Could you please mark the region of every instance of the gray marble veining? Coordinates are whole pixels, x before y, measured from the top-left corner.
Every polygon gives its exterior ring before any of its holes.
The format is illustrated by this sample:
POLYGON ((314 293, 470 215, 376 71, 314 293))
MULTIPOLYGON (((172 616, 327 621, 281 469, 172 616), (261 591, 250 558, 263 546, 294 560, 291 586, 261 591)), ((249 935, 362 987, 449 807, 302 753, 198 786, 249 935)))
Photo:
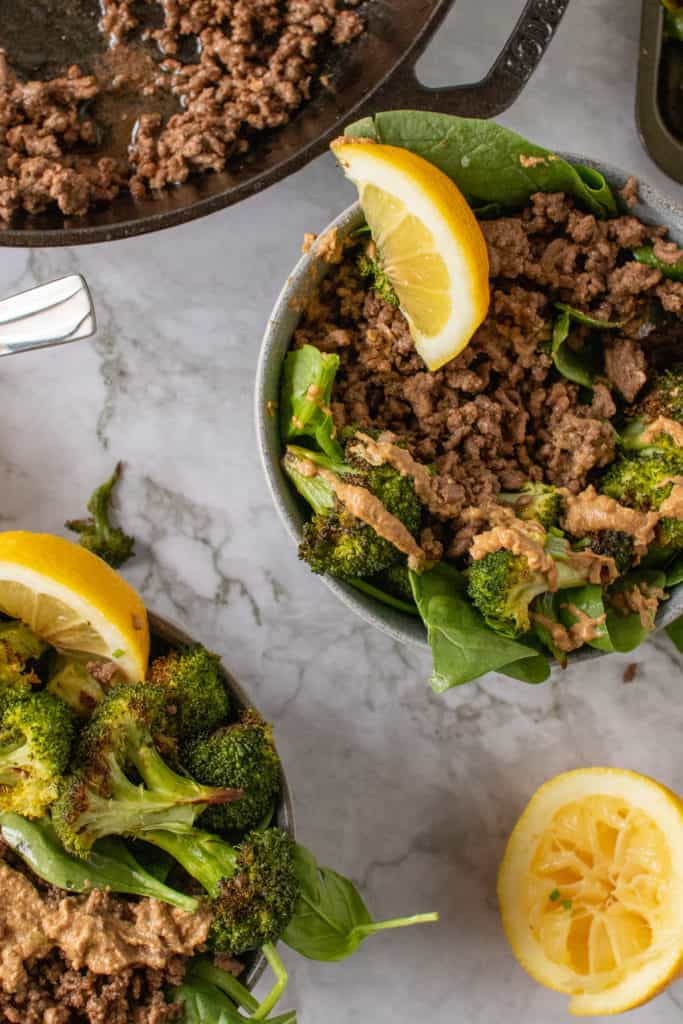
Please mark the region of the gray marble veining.
MULTIPOLYGON (((441 925, 373 938, 363 954, 341 965, 317 965, 287 955, 293 977, 288 1002, 299 1007, 302 1024, 452 1024, 496 1024, 502 1017, 527 1024, 556 1024, 567 1019, 565 999, 540 989, 517 968, 502 936, 495 901, 495 871, 506 836, 529 794, 549 774, 584 764, 613 764, 642 770, 683 792, 681 673, 683 663, 664 637, 657 637, 632 656, 616 656, 560 674, 538 689, 495 676, 437 699, 427 688, 428 658, 370 629, 340 605, 298 561, 272 508, 253 447, 251 392, 259 339, 274 297, 296 257, 303 231, 321 229, 353 196, 327 156, 284 183, 239 207, 164 234, 80 250, 0 251, 0 293, 9 294, 61 274, 81 272, 92 286, 100 328, 95 340, 3 361, 0 379, 0 525, 58 531, 121 457, 127 466, 119 497, 126 525, 138 538, 138 556, 127 572, 151 607, 217 649, 274 723, 294 790, 300 834, 322 859, 355 877, 377 917, 438 908, 441 925), (639 665, 634 681, 624 685, 622 672, 631 661, 639 665)), ((537 141, 611 160, 683 199, 683 188, 667 181, 640 148, 633 115, 639 20, 639 0, 573 0, 549 54, 520 100, 501 120, 537 141)), ((464 80, 481 73, 522 6, 518 0, 457 0, 457 9, 421 63, 430 84, 464 80)), ((635 1024, 682 1024, 683 987, 682 983, 631 1016, 635 1024)))

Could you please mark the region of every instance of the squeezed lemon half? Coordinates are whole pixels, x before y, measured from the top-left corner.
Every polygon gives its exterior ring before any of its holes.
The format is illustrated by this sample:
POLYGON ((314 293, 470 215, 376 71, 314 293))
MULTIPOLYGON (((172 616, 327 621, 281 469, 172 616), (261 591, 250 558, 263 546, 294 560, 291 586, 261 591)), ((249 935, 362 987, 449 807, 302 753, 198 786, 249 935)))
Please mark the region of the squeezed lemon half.
POLYGON ((683 805, 677 796, 653 780, 623 769, 592 768, 564 773, 544 784, 534 795, 511 834, 499 872, 498 895, 504 928, 515 956, 532 977, 545 986, 570 995, 570 1012, 579 1016, 621 1013, 650 999, 676 977, 683 964, 683 805))
POLYGON ((147 614, 141 597, 122 577, 102 560, 79 545, 53 535, 15 531, 0 533, 0 610, 11 617, 20 619, 58 650, 72 654, 81 654, 115 661, 126 678, 136 682, 145 678, 150 642, 147 614))
POLYGON ((382 265, 396 293, 418 351, 432 372, 462 352, 485 317, 489 306, 489 271, 487 247, 480 227, 466 200, 455 184, 435 166, 406 149, 364 141, 340 139, 331 146, 347 176, 357 185, 361 205, 380 255, 382 265))

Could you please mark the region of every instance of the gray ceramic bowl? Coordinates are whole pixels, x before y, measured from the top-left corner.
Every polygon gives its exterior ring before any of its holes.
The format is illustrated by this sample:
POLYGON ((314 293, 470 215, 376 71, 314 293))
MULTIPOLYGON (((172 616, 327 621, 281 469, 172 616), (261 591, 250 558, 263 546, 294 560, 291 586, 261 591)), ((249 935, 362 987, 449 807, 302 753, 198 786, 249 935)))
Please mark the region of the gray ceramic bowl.
MULTIPOLYGON (((151 659, 169 650, 197 643, 177 626, 156 615, 149 613, 149 619, 151 639, 151 659)), ((295 832, 292 798, 287 779, 283 769, 280 800, 276 809, 274 824, 285 830, 294 838, 295 832)), ((241 980, 250 990, 261 977, 266 966, 266 958, 259 952, 242 958, 245 964, 245 970, 241 980)), ((221 662, 221 669, 228 691, 232 698, 233 706, 239 710, 255 706, 243 689, 225 666, 221 662)))
MULTIPOLYGON (((282 364, 303 309, 330 267, 319 256, 317 242, 298 262, 287 279, 273 310, 263 339, 257 371, 255 390, 255 411, 258 445, 268 485, 277 510, 294 543, 298 544, 303 523, 299 500, 280 467, 282 448, 279 435, 277 415, 268 413, 278 399, 282 364)), ((420 620, 384 605, 362 594, 350 586, 330 577, 319 578, 348 606, 368 622, 400 641, 427 647, 426 632, 420 620)), ((683 245, 683 208, 646 184, 640 183, 640 202, 632 212, 646 222, 665 225, 675 241, 683 245)), ((321 235, 334 228, 342 239, 364 222, 359 204, 355 203, 336 218, 321 235)), ((657 629, 665 626, 683 613, 683 584, 672 588, 670 600, 663 604, 657 619, 657 629)), ((602 172, 614 188, 619 189, 629 176, 615 167, 572 154, 562 154, 571 161, 592 167, 602 172)), ((573 662, 598 657, 603 653, 591 648, 585 648, 570 657, 573 662)))

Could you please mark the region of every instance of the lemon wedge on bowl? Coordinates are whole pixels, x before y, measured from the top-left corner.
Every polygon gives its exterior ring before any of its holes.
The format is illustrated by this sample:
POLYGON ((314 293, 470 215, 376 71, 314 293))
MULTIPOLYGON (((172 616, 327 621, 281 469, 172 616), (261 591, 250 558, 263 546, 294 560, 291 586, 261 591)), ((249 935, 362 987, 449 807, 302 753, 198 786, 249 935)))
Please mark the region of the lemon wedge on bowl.
POLYGON ((40 636, 60 651, 114 661, 127 679, 137 681, 145 678, 150 642, 147 614, 141 597, 122 577, 98 557, 76 544, 53 535, 17 531, 0 533, 0 611, 27 624, 40 636))
POLYGON ((348 178, 357 186, 361 205, 380 255, 382 265, 395 291, 417 349, 431 372, 461 353, 485 317, 489 306, 489 269, 486 243, 480 227, 465 198, 451 179, 429 162, 405 149, 366 141, 340 139, 331 146, 348 178))
POLYGON ((582 1016, 617 1014, 646 1002, 673 981, 683 966, 683 802, 673 793, 647 777, 626 770, 591 768, 564 773, 542 785, 533 797, 512 832, 498 875, 498 896, 505 931, 517 960, 539 983, 570 996, 569 1012, 582 1016))

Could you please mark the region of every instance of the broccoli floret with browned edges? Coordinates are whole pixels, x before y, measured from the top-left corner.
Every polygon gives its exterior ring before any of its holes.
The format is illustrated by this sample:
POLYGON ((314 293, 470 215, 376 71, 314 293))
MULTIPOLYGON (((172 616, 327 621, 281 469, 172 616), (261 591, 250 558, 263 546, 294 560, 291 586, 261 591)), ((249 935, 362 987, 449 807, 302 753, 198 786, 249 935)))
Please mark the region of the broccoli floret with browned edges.
MULTIPOLYGON (((531 567, 526 557, 506 549, 500 549, 472 562, 467 572, 469 596, 488 624, 499 633, 514 638, 527 632, 531 629, 530 606, 536 597, 549 590, 549 582, 547 574, 531 567)), ((545 551, 553 557, 557 572, 557 589, 563 589, 583 585, 589 581, 589 568, 579 568, 567 560, 571 549, 566 539, 550 534, 545 543, 545 551)))
POLYGON ((188 828, 207 806, 240 798, 241 790, 205 786, 173 770, 163 757, 159 747, 164 746, 168 729, 168 698, 164 688, 141 684, 119 684, 104 697, 81 735, 74 763, 79 767, 67 780, 52 812, 54 825, 65 848, 77 856, 86 856, 98 838, 114 834, 141 837, 150 828, 188 828))
POLYGON ((114 568, 119 568, 134 555, 135 538, 126 534, 120 527, 112 525, 110 517, 113 492, 122 472, 122 463, 119 462, 110 478, 94 491, 87 505, 90 518, 70 520, 65 523, 66 528, 79 535, 79 543, 85 548, 101 558, 114 568))
POLYGON ((0 714, 5 701, 18 694, 28 695, 41 681, 35 671, 35 664, 49 646, 25 624, 17 620, 0 621, 0 714))
POLYGON ((206 891, 212 902, 213 918, 208 943, 214 950, 238 955, 276 941, 285 930, 294 913, 299 894, 299 886, 295 871, 294 842, 286 832, 276 828, 251 832, 235 847, 213 834, 193 829, 186 833, 150 832, 144 839, 169 853, 206 891))
POLYGON ((69 708, 51 694, 44 691, 25 693, 19 692, 4 697, 0 719, 0 811, 16 813, 27 818, 40 818, 57 797, 64 773, 67 769, 74 735, 74 725, 69 708))
POLYGON ((499 502, 512 507, 517 518, 526 521, 534 520, 540 523, 547 529, 558 526, 564 507, 564 500, 556 487, 538 482, 527 482, 520 488, 519 492, 500 492, 495 500, 499 502))
POLYGON ((171 651, 153 661, 148 673, 149 681, 163 687, 175 709, 173 729, 182 743, 187 742, 198 736, 212 731, 228 721, 230 714, 230 702, 223 676, 219 657, 198 644, 187 648, 171 651))
POLYGON ((681 450, 674 438, 664 431, 643 441, 643 435, 649 427, 661 418, 679 425, 683 431, 683 366, 673 370, 669 370, 657 376, 649 389, 632 410, 632 416, 620 435, 621 445, 625 450, 651 453, 681 450))
MULTIPOLYGON (((675 478, 683 476, 683 449, 673 449, 652 454, 643 454, 620 458, 610 466, 602 478, 600 487, 602 491, 622 504, 643 512, 658 510, 671 493, 675 478)), ((657 526, 656 543, 661 548, 683 549, 683 520, 672 517, 663 517, 657 526)))
POLYGON ((418 535, 422 520, 422 504, 416 495, 413 480, 387 464, 376 466, 361 461, 354 447, 353 461, 339 462, 317 453, 289 445, 283 462, 286 473, 313 510, 314 516, 304 524, 299 552, 301 558, 306 561, 314 572, 344 578, 363 578, 376 575, 403 557, 398 548, 348 509, 338 497, 327 473, 331 474, 345 483, 366 488, 414 537, 418 535), (326 473, 307 474, 304 467, 310 462, 326 473))
POLYGON ((382 266, 378 256, 375 244, 371 242, 357 260, 358 271, 366 281, 369 287, 373 289, 383 301, 394 307, 399 307, 399 300, 388 276, 382 266))
POLYGON ((200 826, 215 831, 245 830, 256 827, 272 809, 274 800, 280 789, 281 770, 280 761, 273 742, 272 727, 262 719, 254 709, 248 709, 240 715, 239 721, 192 741, 183 751, 183 764, 194 778, 207 785, 241 788, 244 796, 233 803, 207 808, 200 820, 200 826))
POLYGON ((627 572, 633 564, 635 556, 634 545, 634 539, 632 535, 623 531, 609 529, 600 531, 590 535, 590 550, 596 555, 613 558, 617 571, 621 575, 627 572))

